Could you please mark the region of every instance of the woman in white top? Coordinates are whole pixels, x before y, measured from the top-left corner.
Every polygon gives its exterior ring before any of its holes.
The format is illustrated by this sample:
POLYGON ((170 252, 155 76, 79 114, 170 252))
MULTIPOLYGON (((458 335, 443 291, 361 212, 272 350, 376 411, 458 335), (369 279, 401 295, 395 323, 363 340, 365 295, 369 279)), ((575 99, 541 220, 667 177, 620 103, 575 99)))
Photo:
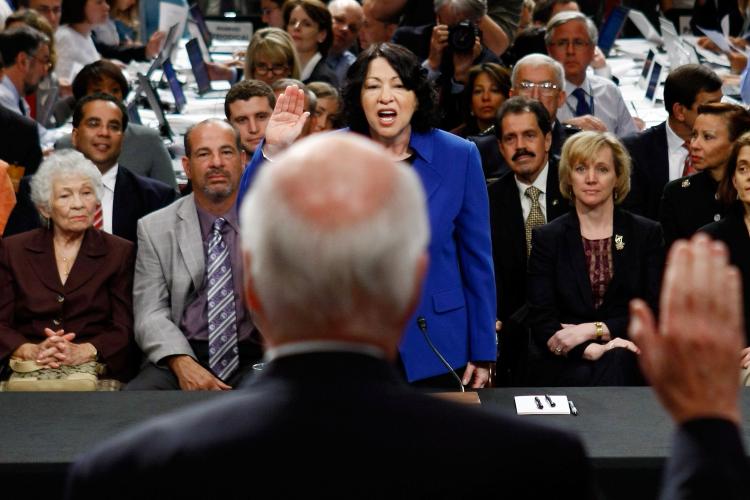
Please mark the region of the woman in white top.
POLYGON ((284 3, 283 14, 286 30, 292 37, 299 59, 301 70, 301 79, 305 84, 315 81, 324 81, 337 87, 339 83, 335 73, 325 64, 325 58, 332 43, 333 38, 332 29, 332 18, 325 4, 318 0, 289 0, 284 3))
POLYGON ((71 81, 82 67, 102 58, 94 46, 91 34, 93 26, 103 23, 108 19, 109 6, 105 0, 63 0, 62 5, 61 24, 55 35, 55 40, 58 57, 57 70, 59 77, 71 81))

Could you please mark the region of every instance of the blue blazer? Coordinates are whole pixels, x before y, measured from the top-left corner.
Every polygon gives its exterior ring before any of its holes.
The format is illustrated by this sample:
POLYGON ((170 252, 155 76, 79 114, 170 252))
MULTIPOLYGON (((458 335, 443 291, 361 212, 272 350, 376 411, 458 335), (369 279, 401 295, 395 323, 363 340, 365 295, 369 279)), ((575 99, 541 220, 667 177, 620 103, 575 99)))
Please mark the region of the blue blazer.
MULTIPOLYGON (((426 277, 421 301, 405 332, 400 349, 408 380, 412 381, 446 373, 446 369, 430 349, 417 324, 417 318, 425 317, 429 336, 440 352, 454 368, 465 366, 468 361, 495 361, 497 356, 494 326, 496 315, 496 297, 490 235, 488 196, 479 154, 475 144, 441 130, 434 129, 426 133, 411 132, 410 146, 415 153, 412 165, 421 179, 427 199, 431 233, 429 249, 429 269, 426 277)), ((243 174, 238 199, 239 204, 263 160, 260 144, 243 174)))

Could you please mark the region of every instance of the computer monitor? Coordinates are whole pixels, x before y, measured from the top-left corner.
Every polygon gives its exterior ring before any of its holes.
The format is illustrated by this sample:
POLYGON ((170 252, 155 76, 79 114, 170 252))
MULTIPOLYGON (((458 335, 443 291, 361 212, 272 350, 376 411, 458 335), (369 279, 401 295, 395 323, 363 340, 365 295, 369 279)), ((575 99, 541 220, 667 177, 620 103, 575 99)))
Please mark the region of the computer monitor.
POLYGON ((138 83, 138 88, 146 98, 150 107, 154 113, 158 123, 160 132, 163 136, 171 139, 173 138, 173 134, 162 108, 162 104, 149 79, 147 76, 139 72, 137 75, 138 83))
POLYGON ((163 71, 175 101, 175 112, 181 113, 187 101, 181 85, 177 78, 177 75, 172 65, 170 60, 167 59, 162 66, 163 71))
POLYGON ((648 81, 648 85, 646 89, 645 98, 653 103, 656 99, 657 95, 657 90, 660 83, 662 70, 662 65, 658 61, 654 61, 650 76, 648 81))
POLYGON ((178 33, 179 23, 178 23, 171 26, 168 31, 163 45, 158 55, 153 60, 146 73, 146 77, 150 78, 153 73, 163 65, 164 61, 171 59, 171 55, 176 46, 178 45, 181 33, 178 33))
POLYGON ((648 79, 652 65, 655 55, 655 51, 650 48, 639 78, 638 84, 641 88, 645 88, 648 81, 648 79))
POLYGON ((606 58, 608 55, 616 40, 628 16, 629 9, 619 6, 613 9, 601 28, 599 35, 597 44, 606 58))
POLYGON ((212 42, 212 35, 209 30, 201 9, 197 2, 190 2, 189 7, 189 14, 191 18, 197 26, 200 32, 204 42, 207 47, 210 47, 212 42))
POLYGON ((192 71, 196 81, 198 89, 198 93, 202 95, 212 90, 210 79, 197 39, 193 38, 186 44, 186 48, 192 71))

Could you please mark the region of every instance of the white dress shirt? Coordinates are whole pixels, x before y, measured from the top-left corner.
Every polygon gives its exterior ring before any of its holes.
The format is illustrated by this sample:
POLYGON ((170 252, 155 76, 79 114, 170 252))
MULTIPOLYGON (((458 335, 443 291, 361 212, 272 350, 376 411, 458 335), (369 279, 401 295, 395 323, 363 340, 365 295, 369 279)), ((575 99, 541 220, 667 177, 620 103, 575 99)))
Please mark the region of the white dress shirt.
POLYGON ((91 36, 84 36, 69 26, 67 25, 62 25, 55 31, 55 47, 57 55, 56 71, 60 78, 67 79, 72 82, 78 72, 84 66, 101 59, 101 55, 97 51, 91 36))
POLYGON ((300 80, 303 81, 310 77, 315 67, 322 58, 322 55, 317 51, 314 56, 309 60, 305 67, 301 69, 300 80))
MULTIPOLYGON (((621 138, 638 132, 632 117, 618 87, 610 80, 593 75, 588 75, 580 86, 586 94, 586 100, 590 107, 593 115, 604 122, 609 131, 621 138)), ((561 122, 565 122, 574 117, 578 100, 571 94, 579 87, 566 80, 565 89, 567 95, 565 103, 558 109, 557 117, 561 122)))
POLYGON ((102 230, 112 235, 112 222, 114 194, 118 169, 118 165, 116 164, 102 175, 102 181, 104 188, 101 201, 103 221, 102 230))
MULTIPOLYGON (((535 180, 531 185, 537 188, 541 193, 539 197, 539 203, 546 222, 547 221, 546 206, 546 188, 549 162, 547 162, 535 180)), ((524 222, 527 219, 531 209, 531 201, 525 194, 526 189, 530 188, 530 185, 523 183, 515 176, 515 181, 519 191, 519 192, 524 222)))
POLYGON ((671 181, 681 177, 684 169, 684 163, 689 153, 687 149, 683 147, 684 140, 677 135, 671 128, 668 121, 666 123, 666 128, 669 168, 669 180, 671 181))

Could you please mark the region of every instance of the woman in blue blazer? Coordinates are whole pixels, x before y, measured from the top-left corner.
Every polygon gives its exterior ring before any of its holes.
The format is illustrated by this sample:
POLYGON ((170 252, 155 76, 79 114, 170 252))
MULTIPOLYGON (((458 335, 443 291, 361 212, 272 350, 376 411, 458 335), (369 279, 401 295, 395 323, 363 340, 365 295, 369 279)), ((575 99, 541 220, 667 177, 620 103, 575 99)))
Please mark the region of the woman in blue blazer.
POLYGON ((630 160, 620 141, 610 133, 582 132, 569 139, 563 148, 559 174, 561 194, 572 201, 574 208, 568 213, 533 231, 528 273, 529 324, 532 335, 530 378, 535 384, 569 386, 608 385, 634 385, 643 383, 637 364, 638 349, 627 337, 629 300, 637 297, 645 299, 654 309, 657 303, 664 256, 663 235, 658 223, 616 208, 629 191, 630 160))
MULTIPOLYGON (((495 310, 495 289, 490 237, 488 199, 479 153, 474 144, 433 127, 437 115, 435 92, 414 55, 399 45, 386 43, 373 46, 362 52, 350 68, 343 92, 345 117, 352 131, 368 136, 385 147, 384 153, 413 167, 421 178, 427 199, 431 227, 430 264, 421 301, 405 333, 400 349, 401 364, 409 382, 421 381, 424 385, 444 385, 450 383, 445 376, 449 371, 431 349, 421 329, 425 330, 437 349, 453 368, 463 369, 463 384, 481 388, 488 381, 490 364, 496 361, 495 310)), ((270 159, 299 136, 308 114, 302 112, 302 98, 296 88, 290 87, 279 99, 266 131, 265 140, 244 172, 238 199, 239 204, 263 158, 270 159)))

